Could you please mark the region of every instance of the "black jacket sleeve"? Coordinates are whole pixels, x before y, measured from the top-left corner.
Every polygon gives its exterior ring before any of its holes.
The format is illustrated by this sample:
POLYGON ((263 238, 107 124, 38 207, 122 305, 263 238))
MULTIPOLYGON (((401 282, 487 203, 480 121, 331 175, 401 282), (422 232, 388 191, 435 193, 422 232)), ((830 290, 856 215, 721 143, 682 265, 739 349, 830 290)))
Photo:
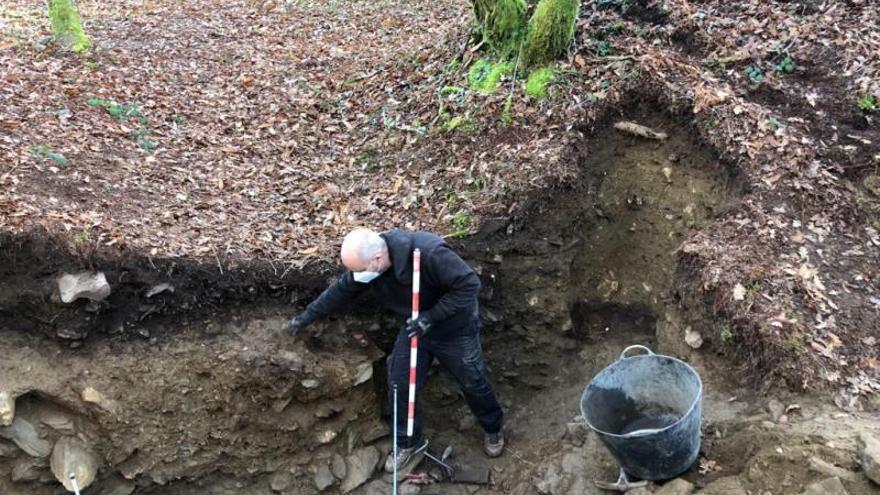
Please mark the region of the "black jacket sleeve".
POLYGON ((332 314, 341 309, 365 290, 367 289, 368 285, 354 281, 352 273, 346 270, 339 278, 326 289, 323 292, 317 299, 307 306, 305 316, 309 323, 332 314))
POLYGON ((474 305, 480 290, 479 276, 447 245, 441 245, 427 254, 425 264, 428 269, 428 274, 443 294, 436 304, 425 315, 433 322, 441 322, 457 313, 474 305))

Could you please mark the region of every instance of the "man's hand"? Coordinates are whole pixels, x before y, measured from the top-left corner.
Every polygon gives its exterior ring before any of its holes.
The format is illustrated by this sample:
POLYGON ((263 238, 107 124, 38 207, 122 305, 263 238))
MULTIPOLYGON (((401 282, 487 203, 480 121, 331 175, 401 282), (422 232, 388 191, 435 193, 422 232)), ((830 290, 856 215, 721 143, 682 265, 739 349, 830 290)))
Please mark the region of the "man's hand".
POLYGON ((433 323, 424 315, 420 315, 417 319, 413 320, 412 318, 408 319, 405 326, 405 330, 410 338, 417 336, 419 337, 423 336, 429 332, 433 325, 433 323))
POLYGON ((299 331, 305 328, 310 324, 310 320, 306 316, 302 315, 296 315, 285 323, 284 330, 292 337, 296 336, 299 331))

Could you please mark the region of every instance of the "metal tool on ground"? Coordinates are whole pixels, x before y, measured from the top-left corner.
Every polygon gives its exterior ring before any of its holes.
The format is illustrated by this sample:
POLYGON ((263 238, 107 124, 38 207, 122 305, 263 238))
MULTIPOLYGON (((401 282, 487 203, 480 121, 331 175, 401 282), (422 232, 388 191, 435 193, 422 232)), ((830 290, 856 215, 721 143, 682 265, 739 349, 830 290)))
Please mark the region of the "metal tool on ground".
POLYGON ((78 484, 75 473, 71 472, 69 475, 72 487, 74 491, 75 495, 80 495, 80 491, 78 485, 78 484))
MULTIPOLYGON (((412 437, 414 433, 414 427, 416 388, 417 361, 418 349, 418 335, 414 335, 410 340, 410 364, 407 427, 407 436, 412 437)), ((415 249, 413 253, 412 299, 412 313, 411 317, 414 322, 419 316, 420 276, 421 254, 419 249, 415 249)))
POLYGON ((394 461, 392 483, 392 495, 397 495, 398 491, 397 487, 398 481, 398 474, 397 472, 398 468, 397 464, 398 448, 397 432, 398 408, 398 387, 396 383, 393 386, 393 419, 392 417, 393 431, 392 435, 393 441, 393 457, 394 461))
POLYGON ((425 457, 437 464, 441 468, 443 476, 439 477, 436 481, 441 482, 479 484, 485 485, 489 483, 489 468, 485 466, 470 466, 457 463, 452 463, 448 461, 453 452, 453 447, 450 445, 439 455, 426 449, 425 453, 425 457))
POLYGON ((599 488, 622 491, 644 485, 649 481, 671 479, 690 469, 699 454, 700 436, 702 382, 696 371, 685 363, 672 357, 654 354, 647 346, 636 345, 625 348, 619 359, 601 371, 590 381, 581 398, 581 412, 588 426, 596 433, 618 463, 620 471, 617 482, 595 482, 599 488), (641 349, 648 354, 633 356, 626 355, 633 349, 641 349), (629 477, 647 481, 643 482, 630 482, 629 477))
POLYGON ((630 490, 643 487, 647 487, 648 483, 647 481, 639 481, 635 482, 629 480, 624 470, 620 468, 618 480, 614 482, 594 481, 595 485, 600 489, 612 491, 616 491, 624 493, 630 490))

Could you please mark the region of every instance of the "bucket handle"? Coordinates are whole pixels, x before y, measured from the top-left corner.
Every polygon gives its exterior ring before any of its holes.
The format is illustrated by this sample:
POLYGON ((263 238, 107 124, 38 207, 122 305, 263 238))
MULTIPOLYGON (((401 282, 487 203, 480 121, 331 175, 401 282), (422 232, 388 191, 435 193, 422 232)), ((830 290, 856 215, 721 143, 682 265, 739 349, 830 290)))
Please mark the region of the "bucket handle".
POLYGON ((627 353, 631 350, 638 349, 646 351, 647 355, 653 356, 654 354, 648 347, 641 345, 631 345, 623 350, 619 358, 621 360, 628 358, 627 353))

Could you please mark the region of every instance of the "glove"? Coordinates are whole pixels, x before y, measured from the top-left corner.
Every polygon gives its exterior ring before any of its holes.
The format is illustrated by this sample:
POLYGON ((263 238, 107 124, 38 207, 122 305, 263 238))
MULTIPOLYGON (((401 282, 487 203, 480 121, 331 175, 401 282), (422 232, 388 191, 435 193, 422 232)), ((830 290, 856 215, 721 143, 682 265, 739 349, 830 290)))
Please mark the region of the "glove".
POLYGON ((405 326, 405 330, 409 338, 417 336, 419 337, 423 336, 429 332, 433 325, 433 324, 427 316, 419 315, 419 317, 414 320, 411 318, 408 319, 405 326))
POLYGON ((312 322, 306 315, 300 314, 302 315, 297 315, 290 319, 285 325, 284 329, 291 337, 295 337, 300 331, 308 326, 312 322))

